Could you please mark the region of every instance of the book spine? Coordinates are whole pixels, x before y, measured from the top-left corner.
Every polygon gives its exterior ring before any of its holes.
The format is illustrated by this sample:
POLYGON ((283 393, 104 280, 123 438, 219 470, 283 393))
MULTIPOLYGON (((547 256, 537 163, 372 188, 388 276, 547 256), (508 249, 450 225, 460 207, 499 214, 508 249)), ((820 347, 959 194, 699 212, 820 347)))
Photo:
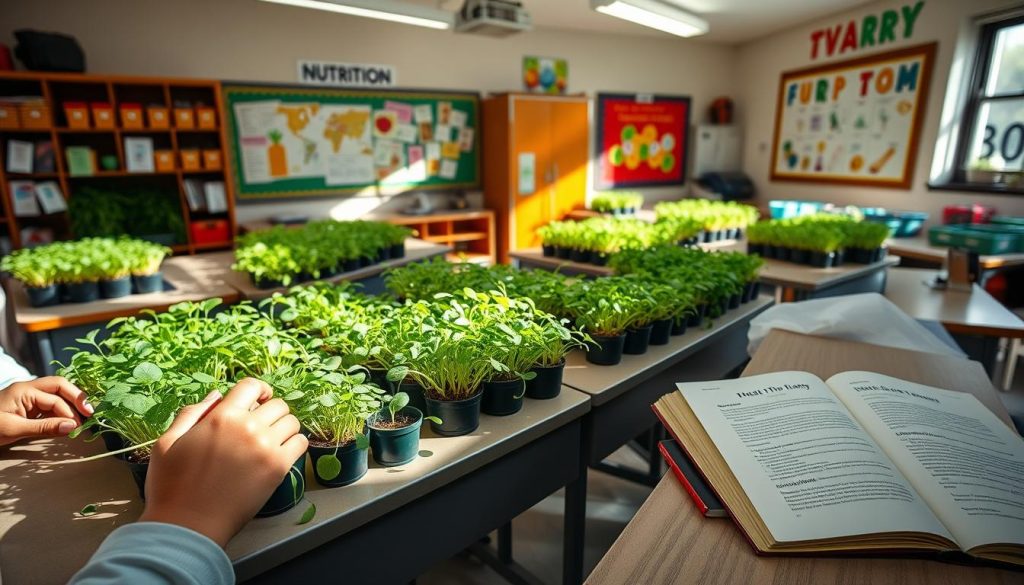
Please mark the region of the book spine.
POLYGON ((669 467, 673 472, 676 477, 688 493, 701 514, 706 516, 709 508, 703 501, 683 473, 679 468, 674 459, 668 452, 663 444, 659 444, 659 450, 669 467))

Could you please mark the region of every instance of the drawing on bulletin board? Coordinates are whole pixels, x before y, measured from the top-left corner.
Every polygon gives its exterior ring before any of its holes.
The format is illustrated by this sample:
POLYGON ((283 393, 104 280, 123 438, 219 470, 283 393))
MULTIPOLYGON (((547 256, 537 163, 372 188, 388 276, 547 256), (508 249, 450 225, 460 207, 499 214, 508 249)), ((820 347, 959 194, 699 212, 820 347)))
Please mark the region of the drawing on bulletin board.
POLYGON ((594 156, 599 161, 595 168, 595 184, 598 189, 650 186, 680 185, 684 183, 687 146, 687 129, 689 124, 690 100, 689 96, 671 96, 624 94, 597 94, 597 133, 594 156))
POLYGON ((781 180, 873 186, 910 189, 936 45, 932 43, 870 56, 781 74, 777 107, 771 167, 771 180, 781 180))
POLYGON ((339 89, 315 89, 296 86, 224 84, 223 92, 238 200, 332 196, 355 193, 393 193, 410 190, 475 188, 480 185, 479 152, 476 138, 479 116, 479 94, 467 92, 339 89))

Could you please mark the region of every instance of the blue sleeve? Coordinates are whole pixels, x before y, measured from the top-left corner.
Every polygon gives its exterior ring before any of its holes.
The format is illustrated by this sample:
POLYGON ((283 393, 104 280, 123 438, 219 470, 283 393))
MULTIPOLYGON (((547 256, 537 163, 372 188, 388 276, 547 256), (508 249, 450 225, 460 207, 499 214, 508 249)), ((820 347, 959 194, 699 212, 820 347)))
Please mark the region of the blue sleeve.
POLYGON ((89 561, 70 581, 68 585, 230 585, 234 583, 234 573, 230 560, 221 548, 209 538, 189 529, 171 524, 152 522, 139 522, 119 527, 107 537, 89 561))

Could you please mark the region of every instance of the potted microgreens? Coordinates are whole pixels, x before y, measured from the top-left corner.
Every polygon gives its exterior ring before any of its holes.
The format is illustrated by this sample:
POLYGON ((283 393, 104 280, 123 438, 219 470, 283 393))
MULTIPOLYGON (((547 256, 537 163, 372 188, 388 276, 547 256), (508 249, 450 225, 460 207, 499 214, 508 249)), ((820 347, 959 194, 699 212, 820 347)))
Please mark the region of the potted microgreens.
POLYGON ((530 333, 536 348, 536 357, 531 372, 535 375, 526 381, 526 396, 532 399, 550 399, 558 396, 561 389, 566 355, 574 349, 586 349, 593 341, 588 335, 568 328, 568 320, 558 318, 548 313, 535 308, 530 333))
POLYGON ((129 258, 129 265, 134 289, 136 293, 144 294, 163 291, 163 275, 161 271, 161 266, 164 259, 171 254, 171 249, 160 244, 139 240, 127 242, 129 258))
POLYGON ((112 239, 83 239, 80 244, 84 244, 84 253, 89 255, 102 272, 99 283, 100 293, 103 298, 118 298, 130 295, 132 291, 130 255, 129 249, 112 239))
POLYGON ((0 269, 9 273, 24 285, 30 304, 34 307, 42 307, 56 304, 60 302, 60 296, 57 283, 58 267, 53 254, 45 250, 35 249, 21 249, 13 252, 0 260, 0 269))
MULTIPOLYGON (((370 446, 374 461, 385 467, 401 466, 411 461, 419 454, 419 433, 424 416, 420 410, 409 405, 409 396, 402 392, 398 392, 388 400, 385 406, 368 420, 370 446)), ((441 420, 434 417, 427 417, 432 423, 441 424, 441 420)))
POLYGON ((620 362, 628 330, 640 322, 648 308, 647 303, 648 296, 643 290, 637 290, 637 282, 622 277, 606 277, 576 284, 567 291, 567 309, 573 314, 577 326, 591 336, 594 342, 587 353, 587 361, 600 365, 614 365, 620 362))

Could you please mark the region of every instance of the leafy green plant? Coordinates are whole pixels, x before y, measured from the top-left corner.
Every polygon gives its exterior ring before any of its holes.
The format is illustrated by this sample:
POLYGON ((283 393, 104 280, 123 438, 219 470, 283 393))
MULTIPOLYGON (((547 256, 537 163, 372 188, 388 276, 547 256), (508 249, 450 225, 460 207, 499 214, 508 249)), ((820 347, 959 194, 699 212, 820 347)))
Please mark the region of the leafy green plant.
POLYGON ((655 205, 655 211, 658 221, 681 219, 693 221, 706 231, 716 231, 724 229, 737 228, 743 229, 755 223, 759 217, 759 213, 756 207, 733 202, 723 202, 698 199, 686 199, 681 201, 661 202, 655 205))
POLYGON ((160 262, 171 251, 165 247, 139 240, 102 238, 85 238, 80 240, 54 243, 29 249, 18 250, 4 258, 0 263, 0 268, 9 272, 28 286, 39 287, 55 283, 72 283, 121 278, 134 273, 136 268, 147 269, 155 265, 158 270, 160 262))
POLYGON ((598 212, 607 213, 616 212, 624 210, 633 210, 638 209, 642 206, 644 198, 642 194, 638 192, 626 191, 607 191, 596 195, 591 198, 590 205, 590 209, 598 212))

